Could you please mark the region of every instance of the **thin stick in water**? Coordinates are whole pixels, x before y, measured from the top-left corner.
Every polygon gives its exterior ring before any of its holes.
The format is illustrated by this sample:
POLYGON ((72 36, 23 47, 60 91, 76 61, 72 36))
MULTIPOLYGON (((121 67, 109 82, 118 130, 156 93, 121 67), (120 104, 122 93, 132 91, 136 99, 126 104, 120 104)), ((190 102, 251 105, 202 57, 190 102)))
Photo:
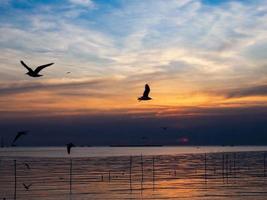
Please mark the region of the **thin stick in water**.
POLYGON ((153 191, 155 188, 155 159, 153 155, 152 162, 152 175, 153 187, 153 191))
POLYGON ((207 183, 207 156, 205 152, 204 157, 204 173, 205 183, 207 183))
POLYGON ((143 186, 144 176, 143 161, 143 157, 141 153, 141 190, 143 190, 143 186))
POLYGON ((16 200, 16 199, 17 194, 16 196, 17 189, 17 175, 16 164, 16 160, 14 160, 14 200, 16 200))
POLYGON ((130 156, 130 162, 129 175, 130 191, 131 190, 132 192, 132 156, 130 156))
POLYGON ((70 170, 69 174, 70 173, 69 183, 70 189, 69 187, 70 191, 70 196, 72 193, 72 159, 70 159, 70 170))
POLYGON ((266 152, 264 152, 264 154, 263 158, 264 156, 263 161, 263 166, 264 164, 263 168, 264 166, 263 174, 265 178, 266 176, 266 152))

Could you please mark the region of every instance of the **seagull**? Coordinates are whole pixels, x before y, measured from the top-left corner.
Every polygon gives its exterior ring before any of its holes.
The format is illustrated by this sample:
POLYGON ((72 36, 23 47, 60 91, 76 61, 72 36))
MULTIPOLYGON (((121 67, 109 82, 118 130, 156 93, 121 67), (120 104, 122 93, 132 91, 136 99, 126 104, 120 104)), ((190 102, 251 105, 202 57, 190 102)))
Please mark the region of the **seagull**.
POLYGON ((68 143, 70 144, 67 144, 67 150, 68 154, 70 154, 71 148, 76 146, 72 143, 68 143))
POLYGON ((150 92, 150 88, 148 84, 145 85, 145 89, 143 95, 143 96, 138 98, 139 101, 145 100, 149 100, 153 99, 148 96, 150 92))
POLYGON ((28 168, 26 169, 31 169, 29 164, 28 163, 24 163, 24 165, 28 168))
POLYGON ((165 131, 166 131, 168 127, 160 127, 165 131))
POLYGON ((33 70, 29 67, 21 60, 20 63, 21 61, 21 63, 28 71, 26 74, 32 77, 40 77, 44 75, 40 75, 39 72, 43 69, 49 66, 54 64, 55 63, 51 63, 39 66, 34 70, 33 70))
POLYGON ((24 188, 28 191, 32 185, 32 184, 27 185, 23 183, 24 188))
POLYGON ((19 132, 18 132, 12 143, 12 146, 14 146, 16 141, 23 135, 25 135, 30 131, 21 131, 19 132))

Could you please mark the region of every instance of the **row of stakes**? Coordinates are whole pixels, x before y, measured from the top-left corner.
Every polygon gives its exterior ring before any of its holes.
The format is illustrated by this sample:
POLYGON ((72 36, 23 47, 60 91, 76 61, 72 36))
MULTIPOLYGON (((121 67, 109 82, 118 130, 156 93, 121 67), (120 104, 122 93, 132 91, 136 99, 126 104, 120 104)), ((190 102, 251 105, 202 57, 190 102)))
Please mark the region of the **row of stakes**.
MULTIPOLYGON (((228 184, 228 179, 229 171, 234 173, 237 170, 236 165, 236 156, 235 152, 233 155, 233 160, 229 160, 229 158, 228 154, 223 153, 222 156, 222 164, 221 162, 222 167, 221 169, 222 173, 222 177, 228 184)), ((18 199, 17 198, 17 163, 15 159, 14 161, 14 200, 18 199)), ((130 156, 129 161, 129 185, 131 192, 132 190, 132 171, 133 161, 132 156, 130 156)), ((69 194, 72 195, 72 170, 73 166, 72 159, 70 159, 69 180, 69 194)), ((152 160, 152 177, 153 191, 155 188, 155 180, 156 182, 155 175, 155 158, 153 155, 152 160)), ((140 161, 141 167, 141 190, 143 190, 144 174, 144 166, 143 157, 141 154, 141 163, 140 161)), ((207 155, 205 152, 204 157, 204 176, 205 182, 206 184, 208 179, 207 168, 207 155)), ((266 152, 264 152, 263 157, 263 176, 266 177, 266 152)), ((110 170, 108 174, 109 179, 109 183, 111 180, 111 175, 110 170)), ((103 182, 103 175, 101 179, 103 182)), ((175 170, 175 174, 176 176, 176 172, 175 170)))

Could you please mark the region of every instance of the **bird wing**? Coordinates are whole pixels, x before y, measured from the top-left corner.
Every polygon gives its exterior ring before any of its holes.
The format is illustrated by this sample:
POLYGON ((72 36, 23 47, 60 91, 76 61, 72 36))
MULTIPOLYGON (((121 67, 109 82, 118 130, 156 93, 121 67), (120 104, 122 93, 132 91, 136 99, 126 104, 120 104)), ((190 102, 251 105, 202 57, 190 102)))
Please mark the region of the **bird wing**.
POLYGON ((33 72, 33 70, 29 67, 21 60, 20 62, 28 71, 33 72))
POLYGON ((146 83, 145 88, 143 95, 144 97, 148 97, 148 96, 150 92, 150 88, 148 84, 147 85, 146 83))
POLYGON ((14 139, 12 143, 13 145, 21 135, 21 133, 19 132, 14 139))
POLYGON ((54 64, 55 63, 50 63, 48 64, 42 65, 37 67, 35 70, 35 71, 37 74, 43 69, 54 64))
POLYGON ((23 183, 24 188, 26 189, 28 187, 23 183))
POLYGON ((29 170, 30 168, 29 164, 25 163, 25 165, 29 170))
POLYGON ((12 143, 13 145, 22 135, 26 135, 27 133, 27 131, 20 131, 22 132, 18 132, 12 143))

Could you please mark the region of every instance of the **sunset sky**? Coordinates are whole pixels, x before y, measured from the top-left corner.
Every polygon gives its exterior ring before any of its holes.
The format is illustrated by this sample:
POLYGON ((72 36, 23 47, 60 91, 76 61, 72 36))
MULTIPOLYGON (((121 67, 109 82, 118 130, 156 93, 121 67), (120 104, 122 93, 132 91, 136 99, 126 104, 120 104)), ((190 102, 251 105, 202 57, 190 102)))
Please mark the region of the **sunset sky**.
POLYGON ((22 144, 40 145, 61 144, 69 140, 74 140, 78 143, 88 144, 141 143, 140 137, 146 136, 150 143, 175 144, 180 137, 189 137, 193 144, 217 144, 218 140, 240 144, 251 142, 257 144, 267 142, 267 0, 127 0, 42 0, 38 1, 26 0, 0 0, 0 120, 1 135, 9 141, 19 129, 30 130, 32 134, 31 140, 23 139, 22 144), (26 75, 26 70, 20 63, 20 59, 32 67, 51 62, 56 63, 40 72, 45 76, 38 78, 32 78, 26 75), (145 83, 150 84, 152 101, 138 103, 137 98, 142 95, 145 83), (169 126, 168 134, 162 134, 161 126, 169 126))

